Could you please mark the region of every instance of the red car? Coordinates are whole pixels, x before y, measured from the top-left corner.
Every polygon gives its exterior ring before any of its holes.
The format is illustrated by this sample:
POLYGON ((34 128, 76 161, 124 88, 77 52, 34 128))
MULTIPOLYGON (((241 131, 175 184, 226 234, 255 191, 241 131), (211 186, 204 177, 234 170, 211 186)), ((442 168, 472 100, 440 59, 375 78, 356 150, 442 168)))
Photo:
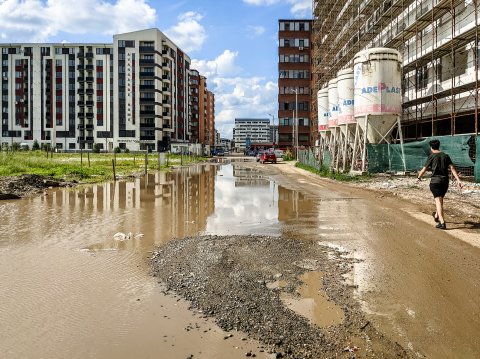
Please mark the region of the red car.
POLYGON ((261 163, 269 162, 273 163, 277 163, 277 158, 274 152, 265 152, 261 155, 259 163, 260 162, 261 163))

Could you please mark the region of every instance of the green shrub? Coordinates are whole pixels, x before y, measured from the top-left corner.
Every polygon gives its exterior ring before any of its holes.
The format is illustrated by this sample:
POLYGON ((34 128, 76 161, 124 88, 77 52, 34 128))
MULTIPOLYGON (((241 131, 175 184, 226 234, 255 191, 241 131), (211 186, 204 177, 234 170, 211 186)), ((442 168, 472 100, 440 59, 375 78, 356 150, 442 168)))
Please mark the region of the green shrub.
POLYGON ((124 153, 130 153, 130 150, 127 148, 125 148, 124 153))
POLYGON ((119 148, 118 146, 114 148, 114 153, 118 153, 116 154, 121 153, 121 151, 120 146, 119 148))
POLYGON ((95 143, 93 147, 93 153, 100 153, 100 149, 101 149, 99 144, 97 143, 95 143))
POLYGON ((32 147, 32 151, 36 151, 40 149, 40 144, 39 146, 38 140, 34 140, 32 147))

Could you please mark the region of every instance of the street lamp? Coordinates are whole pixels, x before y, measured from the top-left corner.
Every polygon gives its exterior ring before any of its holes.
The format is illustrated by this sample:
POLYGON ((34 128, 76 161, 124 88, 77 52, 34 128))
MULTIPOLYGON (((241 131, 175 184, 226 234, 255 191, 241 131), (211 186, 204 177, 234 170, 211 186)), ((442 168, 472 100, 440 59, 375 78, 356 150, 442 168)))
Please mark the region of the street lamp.
POLYGON ((275 116, 272 114, 267 114, 272 117, 273 134, 273 146, 275 146, 276 140, 277 135, 275 135, 279 132, 275 130, 275 121, 274 123, 275 116))
POLYGON ((292 131, 294 131, 294 139, 293 140, 295 148, 295 155, 297 160, 298 158, 298 110, 298 90, 293 88, 291 89, 295 94, 295 110, 294 115, 295 113, 293 124, 294 130, 292 128, 292 131))

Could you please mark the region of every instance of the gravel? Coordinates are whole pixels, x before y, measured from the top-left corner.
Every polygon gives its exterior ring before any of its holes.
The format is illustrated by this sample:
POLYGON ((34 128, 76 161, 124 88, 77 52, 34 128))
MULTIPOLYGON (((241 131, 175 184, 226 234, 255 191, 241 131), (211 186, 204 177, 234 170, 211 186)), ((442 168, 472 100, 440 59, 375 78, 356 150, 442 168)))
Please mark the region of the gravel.
POLYGON ((152 258, 153 273, 166 288, 167 293, 180 295, 191 303, 191 309, 201 310, 206 317, 213 317, 224 331, 242 331, 263 344, 268 352, 279 358, 364 358, 368 357, 387 358, 397 357, 408 358, 409 354, 398 344, 389 340, 367 320, 354 296, 354 287, 347 285, 342 277, 351 270, 354 260, 348 258, 347 254, 320 245, 313 241, 301 241, 280 237, 258 236, 200 236, 171 241, 156 250, 152 258), (312 324, 305 318, 287 308, 280 298, 281 290, 297 296, 296 290, 301 283, 298 278, 307 270, 317 270, 324 273, 323 286, 328 297, 343 309, 345 318, 342 324, 325 328, 320 328, 312 324), (268 289, 267 284, 276 282, 279 277, 286 284, 280 288, 268 289))

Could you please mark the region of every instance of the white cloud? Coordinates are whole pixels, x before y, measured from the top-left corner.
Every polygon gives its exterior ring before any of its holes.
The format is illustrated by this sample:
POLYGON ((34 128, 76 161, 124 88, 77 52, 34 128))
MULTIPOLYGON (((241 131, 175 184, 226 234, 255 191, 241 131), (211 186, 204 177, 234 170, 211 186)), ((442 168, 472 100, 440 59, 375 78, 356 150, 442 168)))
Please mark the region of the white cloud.
POLYGON ((298 17, 305 18, 310 18, 312 15, 312 1, 310 0, 287 0, 289 4, 293 5, 292 6, 291 10, 290 10, 293 15, 298 17))
POLYGON ((246 3, 251 5, 262 6, 268 6, 279 2, 279 0, 242 0, 246 3))
POLYGON ((312 14, 312 0, 243 0, 243 2, 250 5, 259 6, 268 6, 275 5, 282 2, 291 5, 290 11, 295 17, 306 18, 306 17, 310 18, 312 14))
POLYGON ((238 52, 233 52, 227 49, 223 53, 213 60, 192 60, 192 68, 196 69, 203 75, 207 77, 207 88, 215 94, 215 127, 220 132, 222 137, 231 138, 233 130, 235 118, 243 118, 247 117, 262 118, 270 118, 269 113, 273 114, 277 112, 277 97, 278 89, 277 84, 262 77, 250 77, 242 76, 242 69, 236 65, 235 61, 238 56, 238 52))
POLYGON ((265 27, 261 26, 254 26, 250 25, 249 27, 248 25, 248 31, 251 37, 257 37, 262 35, 266 31, 265 27))
POLYGON ((192 59, 192 67, 208 78, 217 77, 226 77, 233 76, 239 73, 242 70, 237 66, 235 64, 235 60, 238 55, 238 52, 233 52, 229 50, 226 50, 214 60, 200 60, 192 59))
POLYGON ((197 13, 191 11, 178 16, 178 24, 165 31, 166 35, 170 37, 172 41, 178 45, 183 51, 188 52, 199 50, 201 49, 207 37, 205 29, 200 23, 203 17, 203 16, 197 13))
POLYGON ((156 18, 156 10, 149 5, 145 0, 117 0, 113 2, 108 2, 100 0, 88 0, 78 1, 73 4, 71 0, 4 0, 0 5, 0 31, 5 35, 4 39, 14 42, 47 42, 50 37, 62 32, 73 34, 102 34, 109 35, 142 29, 154 25, 156 18))

